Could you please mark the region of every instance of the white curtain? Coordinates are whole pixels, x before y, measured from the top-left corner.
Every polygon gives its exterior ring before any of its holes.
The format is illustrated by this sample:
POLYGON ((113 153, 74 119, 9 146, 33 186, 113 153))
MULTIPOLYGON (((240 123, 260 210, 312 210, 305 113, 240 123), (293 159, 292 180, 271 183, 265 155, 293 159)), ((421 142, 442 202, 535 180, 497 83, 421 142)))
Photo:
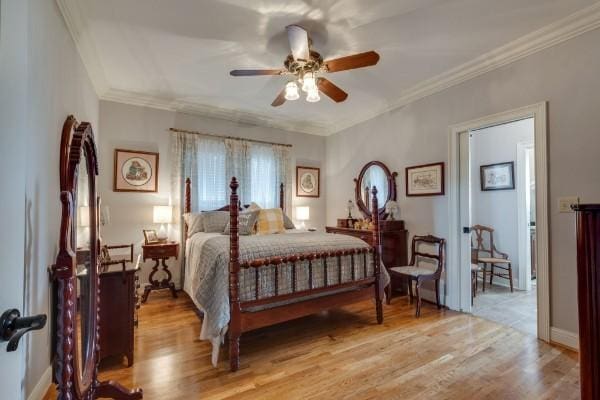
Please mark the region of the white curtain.
POLYGON ((292 182, 291 160, 290 148, 286 146, 256 143, 242 140, 221 138, 187 133, 175 133, 172 148, 172 157, 173 163, 171 180, 173 204, 179 207, 179 216, 183 210, 185 195, 185 179, 189 177, 192 183, 192 211, 210 210, 222 207, 229 202, 229 185, 231 177, 235 176, 239 183, 238 193, 242 204, 254 202, 265 208, 279 207, 279 187, 283 182, 285 190, 285 208, 289 212, 291 204, 292 182))

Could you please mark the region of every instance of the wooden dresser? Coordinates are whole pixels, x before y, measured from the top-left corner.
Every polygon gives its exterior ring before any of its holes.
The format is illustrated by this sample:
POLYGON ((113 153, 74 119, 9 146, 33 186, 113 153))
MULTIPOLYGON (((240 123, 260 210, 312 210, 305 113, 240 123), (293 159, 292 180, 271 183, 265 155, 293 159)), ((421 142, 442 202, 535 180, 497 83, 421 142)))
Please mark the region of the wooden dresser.
MULTIPOLYGON (((404 266, 408 264, 408 253, 407 249, 408 237, 408 232, 404 226, 404 221, 398 220, 381 220, 380 223, 382 250, 382 260, 387 269, 396 266, 404 266)), ((372 231, 338 227, 326 227, 326 232, 330 233, 343 234, 353 236, 365 241, 372 246, 373 236, 372 231)), ((399 282, 394 282, 394 287, 399 289, 400 292, 406 292, 406 285, 399 282)))
POLYGON ((127 356, 127 366, 132 366, 134 359, 134 330, 137 320, 136 316, 139 302, 137 291, 139 285, 137 273, 140 267, 129 264, 125 271, 121 265, 112 265, 105 271, 100 274, 100 342, 100 360, 109 356, 127 356))

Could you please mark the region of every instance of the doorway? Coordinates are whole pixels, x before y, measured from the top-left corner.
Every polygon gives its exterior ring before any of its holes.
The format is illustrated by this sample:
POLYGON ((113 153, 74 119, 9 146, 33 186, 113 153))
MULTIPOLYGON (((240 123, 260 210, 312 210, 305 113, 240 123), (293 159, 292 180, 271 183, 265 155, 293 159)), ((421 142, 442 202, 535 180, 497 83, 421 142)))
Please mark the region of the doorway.
MULTIPOLYGON (((497 127, 518 121, 529 120, 533 127, 533 142, 522 139, 515 150, 517 154, 512 162, 515 189, 510 190, 520 199, 530 197, 529 217, 526 205, 518 208, 517 225, 521 227, 515 234, 518 238, 516 247, 511 250, 514 254, 509 255, 515 265, 523 264, 524 268, 512 270, 514 290, 526 292, 529 285, 530 290, 536 289, 533 300, 537 305, 537 317, 535 323, 538 338, 546 341, 550 341, 549 308, 548 228, 546 138, 546 104, 545 102, 455 125, 450 128, 449 149, 449 220, 447 285, 448 289, 447 302, 449 308, 469 313, 473 312, 471 295, 473 291, 472 268, 472 234, 470 229, 473 225, 472 194, 476 190, 481 192, 481 165, 472 165, 470 158, 471 134, 482 133, 483 129, 497 127), (534 193, 520 190, 528 187, 522 182, 527 180, 527 161, 534 186, 534 193), (529 222, 535 217, 535 240, 531 240, 531 233, 526 230, 529 222), (531 259, 535 262, 535 282, 528 281, 531 277, 531 259), (474 170, 478 175, 477 185, 474 189, 471 179, 474 170), (522 236, 530 237, 528 243, 522 243, 522 236), (518 157, 526 157, 524 161, 518 157)), ((493 286, 503 289, 502 283, 511 286, 508 280, 493 276, 493 286)), ((487 164, 505 164, 491 171, 506 174, 506 170, 511 169, 504 162, 487 164)), ((477 296, 481 293, 482 274, 480 274, 477 296)), ((486 290, 488 290, 490 278, 487 274, 486 290)))
POLYGON ((535 265, 531 256, 531 243, 535 233, 535 208, 530 199, 535 199, 534 137, 534 117, 529 117, 460 133, 468 137, 461 141, 460 158, 466 157, 469 167, 468 174, 461 174, 460 186, 469 185, 469 203, 459 207, 469 209, 471 233, 472 303, 472 314, 511 327, 537 337, 537 301, 534 277, 535 265), (468 146, 463 145, 468 141, 468 146))

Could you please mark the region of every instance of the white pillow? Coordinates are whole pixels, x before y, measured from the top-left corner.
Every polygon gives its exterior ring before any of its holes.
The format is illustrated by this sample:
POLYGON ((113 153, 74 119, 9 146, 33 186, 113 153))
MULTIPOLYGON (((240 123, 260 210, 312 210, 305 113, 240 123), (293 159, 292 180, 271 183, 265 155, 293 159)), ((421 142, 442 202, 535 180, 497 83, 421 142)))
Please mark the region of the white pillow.
POLYGON ((203 217, 203 213, 184 213, 183 217, 188 229, 187 232, 187 237, 189 238, 196 233, 204 231, 203 217))

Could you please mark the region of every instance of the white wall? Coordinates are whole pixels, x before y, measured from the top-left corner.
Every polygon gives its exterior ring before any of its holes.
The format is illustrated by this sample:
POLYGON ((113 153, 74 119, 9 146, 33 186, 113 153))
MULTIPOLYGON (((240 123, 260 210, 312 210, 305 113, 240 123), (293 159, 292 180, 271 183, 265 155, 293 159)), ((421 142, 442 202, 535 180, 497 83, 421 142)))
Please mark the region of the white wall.
MULTIPOLYGON (((514 162, 515 188, 517 183, 516 175, 518 171, 517 162, 517 144, 523 142, 533 142, 534 136, 534 120, 531 118, 506 124, 490 127, 472 132, 470 145, 471 155, 471 216, 473 225, 478 224, 495 228, 494 241, 498 250, 508 254, 512 262, 514 286, 518 288, 518 283, 520 264, 518 249, 518 207, 523 205, 518 205, 517 190, 482 191, 480 183, 480 166, 504 162, 514 162)), ((495 280, 495 283, 508 285, 508 281, 500 278, 495 280)))
MULTIPOLYGON (((21 78, 27 81, 26 118, 20 122, 26 126, 27 155, 25 191, 26 213, 25 284, 25 315, 43 313, 52 318, 48 268, 55 262, 60 224, 59 177, 59 154, 61 130, 64 121, 69 114, 73 114, 81 121, 91 122, 97 135, 98 131, 98 100, 75 46, 55 2, 44 0, 29 0, 27 51, 28 62, 23 67, 21 78)), ((50 321, 44 331, 27 335, 25 391, 28 397, 42 377, 50 378, 46 373, 50 365, 51 344, 50 321)))
MULTIPOLYGON (((171 140, 173 136, 167 129, 176 128, 239 137, 292 144, 292 162, 294 179, 292 193, 293 208, 298 205, 309 205, 311 213, 311 225, 322 228, 325 222, 325 205, 324 192, 318 200, 295 197, 295 165, 323 167, 325 152, 325 138, 317 136, 243 124, 222 120, 105 101, 100 101, 100 118, 103 131, 102 141, 99 147, 101 169, 99 187, 103 204, 110 206, 111 222, 102 228, 102 236, 106 243, 136 243, 135 254, 140 253, 143 240, 142 229, 156 229, 160 227, 152 223, 152 209, 154 205, 168 205, 171 186, 171 140), (121 148, 159 152, 159 193, 133 193, 113 192, 113 165, 115 148, 121 148)), ((179 263, 171 260, 169 264, 176 286, 180 283, 179 263)), ((153 263, 149 260, 144 266, 139 278, 145 283, 153 263)), ((178 227, 172 224, 170 235, 171 239, 178 239, 178 227)))
POLYGON ((600 174, 595 167, 600 147, 598 102, 600 59, 600 30, 595 30, 451 88, 370 120, 327 138, 327 178, 325 184, 327 204, 327 222, 332 223, 344 213, 343 206, 353 192, 353 179, 365 163, 373 159, 384 161, 391 169, 400 172, 398 183, 401 214, 411 234, 431 233, 448 238, 448 196, 408 198, 404 195, 404 168, 408 166, 440 161, 448 162, 449 126, 496 113, 547 100, 549 104, 549 196, 551 263, 551 326, 577 333, 576 264, 575 220, 573 214, 558 214, 557 197, 576 195, 584 202, 600 202, 600 174))

